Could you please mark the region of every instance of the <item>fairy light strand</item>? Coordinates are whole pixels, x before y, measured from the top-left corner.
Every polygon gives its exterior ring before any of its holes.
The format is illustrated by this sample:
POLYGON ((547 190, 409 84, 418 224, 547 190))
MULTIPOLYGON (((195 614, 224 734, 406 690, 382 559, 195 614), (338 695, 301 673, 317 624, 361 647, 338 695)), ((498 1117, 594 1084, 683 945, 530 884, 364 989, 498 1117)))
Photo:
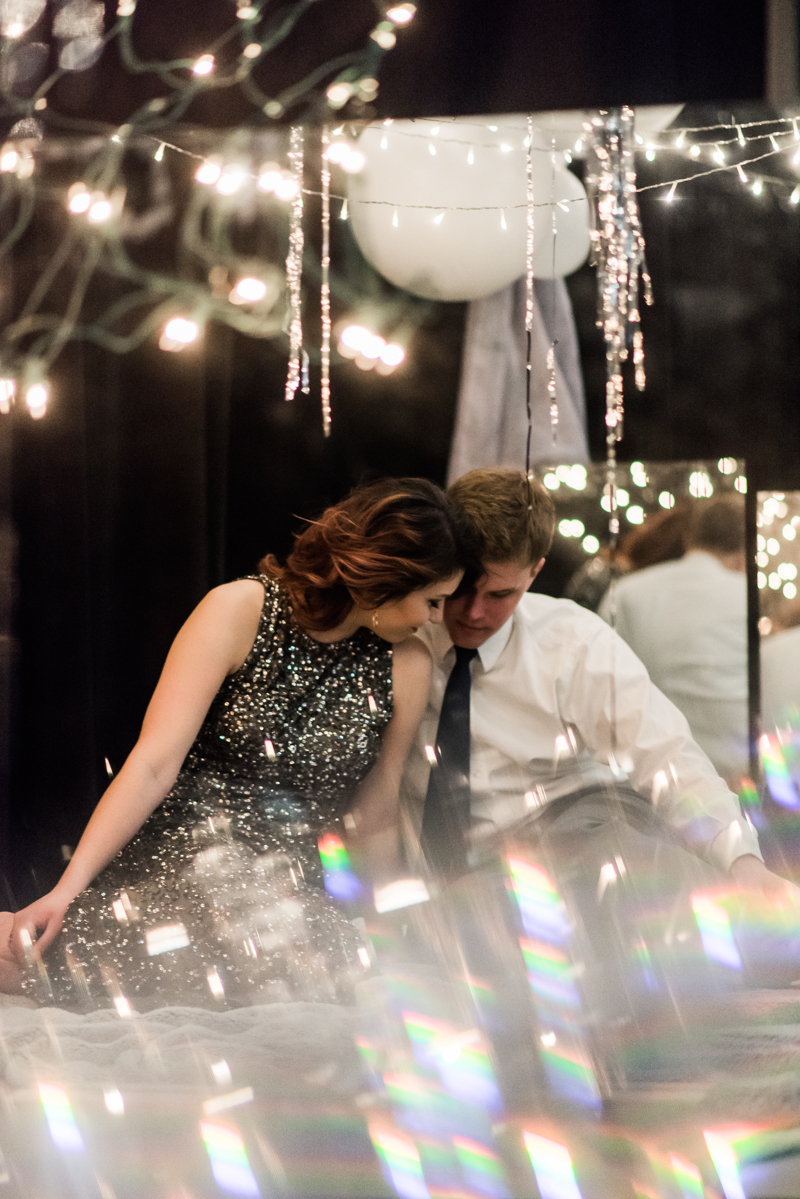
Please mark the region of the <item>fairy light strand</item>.
POLYGON ((328 128, 323 125, 321 135, 321 272, 320 299, 321 321, 321 403, 323 436, 329 437, 331 426, 330 351, 331 323, 330 294, 330 170, 328 155, 330 140, 328 128))
POLYGON ((303 337, 302 320, 302 297, 301 290, 304 240, 303 227, 303 174, 304 144, 303 127, 291 126, 288 157, 292 180, 295 184, 295 191, 291 199, 289 241, 289 248, 286 260, 286 272, 288 299, 288 328, 290 347, 285 394, 286 401, 293 401, 301 381, 301 370, 300 363, 303 337))

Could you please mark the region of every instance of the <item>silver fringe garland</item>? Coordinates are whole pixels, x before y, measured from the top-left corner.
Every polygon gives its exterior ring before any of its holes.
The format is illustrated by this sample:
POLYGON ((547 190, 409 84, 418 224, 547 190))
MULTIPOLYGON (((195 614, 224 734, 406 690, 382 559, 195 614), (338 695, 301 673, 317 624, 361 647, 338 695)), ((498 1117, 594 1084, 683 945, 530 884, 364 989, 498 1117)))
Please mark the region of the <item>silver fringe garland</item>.
POLYGON ((301 301, 301 290, 304 240, 302 220, 303 214, 303 128, 294 125, 290 131, 290 143, 288 155, 289 166, 295 186, 295 192, 291 200, 289 242, 289 249, 286 261, 286 272, 289 304, 288 323, 290 350, 285 395, 287 401, 292 401, 301 382, 301 353, 303 337, 301 301))

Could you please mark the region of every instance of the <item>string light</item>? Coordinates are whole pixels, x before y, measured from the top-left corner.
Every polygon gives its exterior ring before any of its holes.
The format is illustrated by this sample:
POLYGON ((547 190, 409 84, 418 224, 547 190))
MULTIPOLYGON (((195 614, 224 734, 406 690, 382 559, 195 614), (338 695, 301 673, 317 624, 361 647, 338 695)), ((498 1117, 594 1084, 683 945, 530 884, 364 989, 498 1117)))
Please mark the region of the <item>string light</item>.
POLYGON ((154 154, 154 161, 159 162, 163 160, 166 147, 164 142, 161 142, 156 150, 154 154))
POLYGON ((10 146, 5 145, 0 152, 0 172, 7 173, 15 171, 19 162, 19 155, 16 149, 10 146))
POLYGON ((101 224, 108 220, 111 216, 113 211, 111 202, 103 193, 98 193, 91 198, 91 202, 87 212, 87 216, 89 220, 96 224, 101 224))
POLYGON ((67 195, 67 206, 70 212, 77 214, 82 214, 87 212, 90 207, 92 202, 92 198, 85 184, 81 182, 76 182, 69 189, 67 195))
POLYGON ((530 478, 531 470, 532 413, 531 398, 532 346, 532 335, 534 312, 534 274, 533 265, 534 243, 534 198, 532 164, 533 122, 532 114, 527 115, 526 168, 526 316, 525 320, 526 342, 526 364, 525 393, 527 424, 526 453, 525 462, 526 475, 530 478))
POLYGON ((199 338, 199 325, 195 321, 184 318, 177 317, 172 319, 166 324, 159 341, 159 345, 162 350, 173 352, 179 352, 199 338))
POLYGON ((31 415, 34 419, 38 419, 44 416, 46 412, 49 395, 49 391, 48 386, 44 383, 36 383, 26 388, 25 399, 31 415))
POLYGON ((386 15, 387 19, 397 24, 403 25, 409 23, 413 18, 416 12, 416 7, 412 2, 394 6, 387 10, 386 15))
POLYGON ((674 201, 676 194, 677 186, 678 186, 677 182, 673 182, 668 192, 664 198, 666 202, 671 203, 674 201))
POLYGON ((250 276, 241 279, 231 291, 228 299, 235 304, 246 304, 257 303, 264 299, 267 293, 267 285, 263 280, 250 276))
POLYGON ((259 57, 262 52, 262 46, 258 43, 250 43, 242 50, 243 57, 253 60, 259 57))
POLYGON ((205 54, 196 60, 192 68, 192 73, 197 76, 206 76, 212 73, 215 68, 215 60, 213 55, 209 54, 205 54))
POLYGON ((212 185, 216 183, 220 177, 222 168, 219 163, 212 161, 204 161, 195 173, 195 178, 197 182, 206 185, 212 185))

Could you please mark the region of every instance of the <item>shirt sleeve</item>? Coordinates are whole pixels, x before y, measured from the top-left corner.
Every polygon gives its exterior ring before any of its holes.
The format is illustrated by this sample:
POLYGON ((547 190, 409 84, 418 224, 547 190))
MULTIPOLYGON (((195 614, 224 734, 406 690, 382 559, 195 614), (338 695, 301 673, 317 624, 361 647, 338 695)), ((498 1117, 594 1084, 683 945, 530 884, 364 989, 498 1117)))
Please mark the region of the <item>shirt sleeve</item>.
POLYGON ((652 799, 662 816, 678 832, 686 848, 726 872, 737 858, 747 853, 762 858, 755 832, 743 817, 738 800, 716 772, 709 759, 693 739, 686 717, 653 685, 643 664, 620 637, 595 617, 590 635, 580 639, 568 676, 564 677, 560 703, 564 719, 572 726, 596 761, 608 762, 613 758, 629 775, 634 788, 652 799))

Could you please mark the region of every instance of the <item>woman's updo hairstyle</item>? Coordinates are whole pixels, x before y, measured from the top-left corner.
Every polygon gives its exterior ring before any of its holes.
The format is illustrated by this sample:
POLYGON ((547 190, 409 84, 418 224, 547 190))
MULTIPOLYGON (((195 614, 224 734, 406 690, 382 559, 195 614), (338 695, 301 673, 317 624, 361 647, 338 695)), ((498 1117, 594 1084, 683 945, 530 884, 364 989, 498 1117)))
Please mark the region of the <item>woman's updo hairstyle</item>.
POLYGON ((278 579, 287 592, 296 622, 307 631, 323 632, 337 627, 354 606, 369 610, 441 580, 449 579, 464 566, 463 529, 458 510, 439 487, 424 479, 386 479, 355 488, 343 501, 329 508, 298 535, 284 567, 271 554, 262 560, 258 569, 278 579))

